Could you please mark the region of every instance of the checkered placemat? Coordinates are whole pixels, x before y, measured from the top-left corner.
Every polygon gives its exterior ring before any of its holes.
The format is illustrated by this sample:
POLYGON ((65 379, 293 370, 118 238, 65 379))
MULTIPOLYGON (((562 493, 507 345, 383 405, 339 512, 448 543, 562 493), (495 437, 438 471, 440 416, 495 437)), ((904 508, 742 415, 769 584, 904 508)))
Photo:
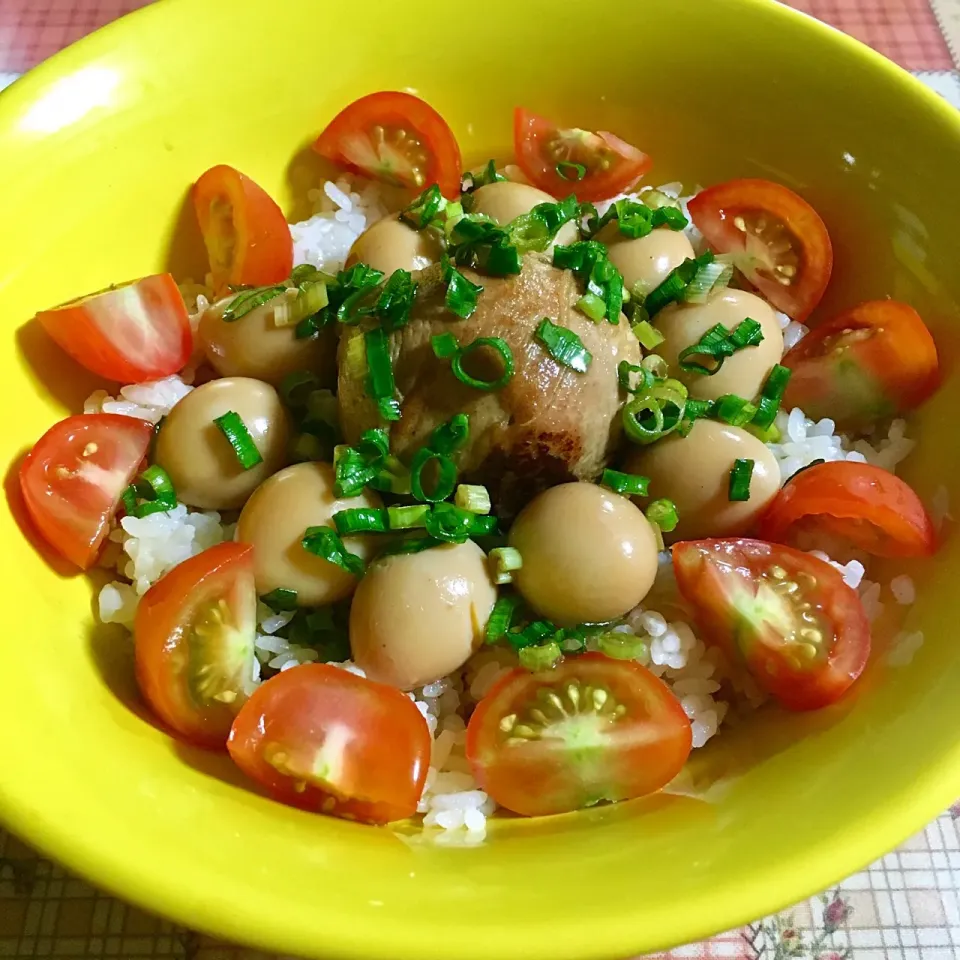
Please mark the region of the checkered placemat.
MULTIPOLYGON (((674 949, 648 960, 849 960, 960 960, 960 803, 889 855, 830 891, 777 915, 701 943, 674 949)), ((0 958, 159 958, 186 960, 287 960, 201 936, 114 899, 72 876, 0 829, 0 958)), ((829 23, 867 43, 913 72, 960 109, 960 0, 791 0, 791 5, 829 23)), ((151 0, 0 0, 0 89, 25 70, 87 33, 151 0)))

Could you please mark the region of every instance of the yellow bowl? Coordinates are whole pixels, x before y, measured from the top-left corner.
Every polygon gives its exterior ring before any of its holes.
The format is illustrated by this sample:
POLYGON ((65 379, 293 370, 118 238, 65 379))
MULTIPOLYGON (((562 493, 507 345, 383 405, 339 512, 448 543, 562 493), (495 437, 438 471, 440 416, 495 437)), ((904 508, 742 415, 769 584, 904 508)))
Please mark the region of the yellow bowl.
MULTIPOLYGON (((133 684, 129 643, 112 630, 94 627, 89 580, 56 574, 34 551, 15 523, 16 461, 53 421, 79 406, 95 385, 29 322, 35 310, 115 281, 167 268, 197 277, 204 267, 185 193, 198 173, 217 162, 235 164, 275 194, 290 214, 318 173, 306 146, 337 109, 360 94, 384 88, 413 88, 447 116, 471 161, 510 152, 512 106, 519 103, 567 122, 616 131, 654 154, 655 179, 707 183, 741 175, 770 176, 802 191, 826 217, 838 258, 825 310, 888 294, 913 302, 926 316, 952 369, 960 287, 956 258, 960 205, 960 115, 880 56, 813 20, 764 0, 642 0, 572 5, 550 0, 490 0, 467 9, 436 0, 366 3, 355 13, 317 0, 170 0, 115 24, 47 62, 0 97, 0 310, 10 339, 0 361, 9 401, 0 432, 9 501, 0 514, 0 586, 6 612, 0 692, 0 816, 27 840, 118 895, 206 931, 284 952, 327 958, 615 958, 691 940, 751 919, 824 887, 890 848, 960 795, 960 666, 955 639, 960 561, 953 541, 931 562, 910 567, 923 584, 906 624, 927 638, 909 667, 888 667, 880 650, 857 696, 838 708, 805 717, 766 712, 746 727, 725 733, 693 762, 684 781, 691 796, 667 796, 542 822, 504 821, 478 849, 448 849, 407 842, 387 832, 286 809, 247 789, 226 759, 179 746, 146 722, 133 684)), ((957 496, 958 451, 952 430, 960 386, 952 376, 919 418, 924 438, 907 474, 926 497, 942 482, 957 496)))

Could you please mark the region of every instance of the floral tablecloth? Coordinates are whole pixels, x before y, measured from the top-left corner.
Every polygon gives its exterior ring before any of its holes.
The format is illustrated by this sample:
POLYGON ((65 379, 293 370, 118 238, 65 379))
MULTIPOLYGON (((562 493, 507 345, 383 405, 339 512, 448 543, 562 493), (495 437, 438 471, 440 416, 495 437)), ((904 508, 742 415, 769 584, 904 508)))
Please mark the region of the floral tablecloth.
MULTIPOLYGON (((656 955, 657 960, 788 960, 960 960, 960 803, 892 853, 830 891, 782 913, 712 939, 656 955)), ((251 950, 221 943, 145 913, 99 891, 42 858, 0 828, 0 958, 82 957, 87 958, 176 958, 180 960, 283 960, 251 950)), ((791 5, 830 23, 869 44, 909 69, 960 109, 960 0, 792 0, 791 5)), ((0 0, 0 89, 36 63, 95 28, 149 2, 145 0, 0 0)))

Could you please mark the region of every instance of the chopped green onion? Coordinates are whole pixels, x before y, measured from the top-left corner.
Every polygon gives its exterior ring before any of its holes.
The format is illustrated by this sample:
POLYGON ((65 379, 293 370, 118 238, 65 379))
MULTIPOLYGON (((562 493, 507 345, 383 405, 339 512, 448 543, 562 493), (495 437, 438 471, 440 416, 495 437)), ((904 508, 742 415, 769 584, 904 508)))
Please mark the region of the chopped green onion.
POLYGON ((392 506, 387 508, 389 530, 401 530, 425 527, 425 518, 431 508, 425 504, 404 506, 392 506))
POLYGON ((655 524, 661 530, 668 533, 675 529, 679 521, 676 506, 672 500, 664 498, 650 502, 645 512, 645 516, 651 524, 655 524))
POLYGON ((408 323, 413 304, 419 285, 413 281, 411 273, 407 270, 399 269, 393 272, 381 289, 378 297, 372 308, 372 313, 380 319, 384 331, 390 332, 400 329, 408 323))
POLYGON ((645 320, 633 324, 631 328, 641 345, 647 350, 652 350, 664 342, 664 337, 662 333, 652 326, 649 321, 645 320))
POLYGON ((136 507, 134 515, 138 518, 142 518, 156 513, 167 512, 174 509, 175 505, 165 501, 148 501, 140 504, 136 507))
POLYGON ((496 182, 502 182, 508 179, 497 171, 495 161, 491 158, 481 172, 475 173, 469 171, 464 174, 462 180, 462 192, 471 192, 480 187, 496 182))
POLYGON ((562 657, 562 653, 557 643, 551 641, 540 645, 532 645, 521 648, 518 654, 520 666, 532 672, 539 672, 552 669, 562 657))
POLYGON ((434 184, 425 190, 409 205, 402 210, 399 216, 400 221, 419 231, 423 230, 435 222, 446 205, 446 201, 442 195, 438 185, 434 184))
POLYGON ((641 201, 651 209, 656 210, 665 207, 669 207, 678 208, 678 201, 675 197, 656 189, 651 188, 643 191, 641 195, 641 201))
POLYGON ((495 603, 485 629, 485 642, 489 644, 495 643, 507 636, 514 616, 522 601, 520 597, 516 595, 500 596, 495 603))
POLYGON ((260 597, 260 600, 267 606, 275 611, 287 611, 296 610, 298 605, 297 599, 298 595, 296 590, 287 588, 279 587, 260 597))
POLYGON ((639 393, 647 389, 652 385, 654 378, 652 374, 641 365, 632 364, 624 360, 618 363, 618 381, 621 388, 630 393, 639 393), (633 374, 640 375, 635 386, 632 381, 633 374))
POLYGON ((626 473, 607 468, 602 473, 601 484, 611 489, 616 493, 631 496, 647 496, 650 479, 644 476, 626 473))
POLYGON ((775 424, 772 424, 768 427, 760 427, 755 423, 751 423, 746 425, 745 429, 759 439, 764 443, 775 443, 780 442, 782 436, 781 432, 775 424))
POLYGON ((632 442, 645 445, 653 442, 661 437, 664 432, 664 416, 660 405, 652 396, 635 397, 623 407, 622 415, 623 425, 628 438, 632 442))
POLYGON ((647 643, 643 638, 631 633, 610 631, 602 633, 596 638, 597 650, 612 659, 633 660, 643 657, 647 650, 647 643))
POLYGON ((511 244, 509 234, 489 218, 475 214, 469 214, 459 219, 450 232, 448 254, 458 266, 467 266, 492 275, 501 276, 521 273, 521 253, 511 244))
POLYGON ((125 488, 121 496, 124 512, 129 516, 134 516, 137 504, 137 499, 136 490, 132 484, 125 488))
POLYGON ((240 319, 244 316, 273 299, 285 293, 288 288, 282 284, 246 290, 237 294, 230 302, 223 311, 221 318, 224 322, 232 322, 240 319))
POLYGON ((514 361, 512 352, 506 341, 498 337, 480 337, 468 344, 459 348, 452 358, 451 368, 454 375, 459 381, 478 390, 495 391, 503 388, 512 378, 514 371, 514 361), (489 347, 499 355, 502 365, 500 375, 495 379, 486 380, 474 377, 464 369, 463 362, 471 354, 485 347, 489 347))
POLYGON ((169 476, 163 468, 158 465, 152 465, 142 472, 135 485, 137 491, 143 499, 170 503, 171 507, 176 505, 177 499, 175 491, 169 476))
POLYGON ((353 324, 373 312, 373 306, 364 306, 364 302, 371 296, 384 277, 382 272, 362 263, 357 263, 348 269, 337 273, 335 284, 329 292, 330 300, 329 309, 338 321, 345 324, 353 324))
POLYGON ((522 568, 522 556, 517 549, 510 547, 499 547, 491 550, 488 557, 494 582, 500 586, 512 582, 512 573, 522 568))
POLYGON ((336 512, 332 517, 337 533, 343 536, 354 534, 386 532, 389 527, 387 511, 383 508, 349 508, 336 512))
POLYGON ((763 339, 762 326, 757 322, 748 318, 741 321, 733 331, 718 323, 703 334, 698 342, 682 350, 678 357, 681 369, 687 372, 712 376, 720 370, 726 358, 745 348, 758 345, 763 339), (687 359, 701 356, 716 362, 711 366, 695 359, 687 359))
POLYGON ((570 269, 586 287, 586 293, 594 295, 605 303, 604 315, 609 323, 618 324, 623 302, 624 292, 622 275, 608 259, 606 247, 596 241, 580 241, 568 246, 559 245, 553 249, 553 264, 561 269, 570 269))
POLYGON ((296 325, 294 335, 296 339, 305 339, 318 336, 320 330, 325 324, 320 323, 315 315, 302 320, 296 325))
POLYGON ((302 282, 286 290, 284 297, 278 298, 273 307, 273 322, 276 327, 281 327, 293 325, 317 314, 327 306, 329 301, 326 282, 322 280, 312 280, 302 282))
POLYGON ((562 161, 556 164, 555 168, 557 175, 564 180, 578 182, 582 180, 586 174, 587 168, 582 164, 566 161, 562 161))
POLYGON ((750 497, 750 485, 755 464, 755 460, 737 458, 730 473, 728 493, 728 500, 735 502, 747 501, 750 497))
POLYGON ((574 331, 554 323, 545 317, 536 329, 535 338, 543 344, 549 354, 559 363, 581 373, 587 373, 593 356, 586 350, 581 339, 574 331))
POLYGON ((446 500, 454 491, 457 475, 457 469, 452 459, 447 455, 425 447, 417 451, 411 462, 411 491, 414 498, 422 502, 436 503, 446 500), (428 492, 423 485, 425 468, 431 463, 436 463, 437 475, 432 489, 428 492))
MULTIPOLYGON (((384 429, 373 429, 364 432, 356 448, 344 445, 335 446, 333 459, 335 474, 334 492, 337 497, 344 498, 358 495, 366 485, 374 485, 379 478, 393 479, 392 472, 386 467, 389 454, 389 442, 384 429)), ((389 482, 385 488, 393 490, 389 482)))
POLYGON ((242 468, 248 470, 264 461, 241 417, 234 411, 229 411, 213 421, 229 442, 242 468))
POLYGON ((447 502, 437 502, 431 511, 425 515, 424 520, 427 534, 439 540, 452 543, 461 543, 469 539, 473 530, 476 515, 447 502))
POLYGON ((653 209, 652 224, 654 228, 665 226, 675 231, 684 230, 690 222, 679 207, 664 204, 653 209))
POLYGON ((591 293, 586 293, 576 302, 576 307, 594 322, 599 322, 604 319, 606 311, 606 306, 604 300, 595 294, 591 293))
POLYGON ((665 360, 660 356, 656 354, 650 354, 643 358, 641 362, 642 369, 650 373, 653 378, 661 380, 666 378, 668 373, 668 366, 665 360))
POLYGON ((431 341, 431 346, 436 357, 440 359, 446 359, 453 356, 459 348, 458 342, 455 336, 448 331, 432 336, 431 341))
MULTIPOLYGON (((376 402, 394 400, 395 384, 387 335, 381 327, 368 329, 364 334, 368 371, 367 392, 376 402)), ((394 417, 385 415, 385 419, 395 419, 394 417)), ((381 407, 381 415, 385 409, 381 407)))
POLYGON ((758 409, 756 405, 742 397, 731 394, 726 394, 714 401, 710 411, 710 416, 732 426, 742 427, 747 425, 756 414, 758 409))
POLYGON ((482 285, 472 283, 459 271, 451 263, 448 256, 444 254, 441 261, 442 267, 442 277, 447 286, 445 296, 445 306, 453 313, 462 319, 468 319, 476 309, 479 295, 484 290, 482 285))
POLYGON ((453 416, 450 420, 434 429, 427 447, 438 453, 448 454, 453 452, 465 444, 469 436, 469 417, 462 413, 453 416))
POLYGON ((505 227, 510 243, 522 254, 534 251, 541 252, 546 250, 562 226, 579 217, 581 209, 575 196, 571 195, 559 202, 547 202, 538 204, 529 211, 516 217, 505 227))
POLYGON ((287 405, 294 408, 305 406, 311 393, 321 387, 318 377, 310 371, 300 370, 286 375, 280 383, 280 393, 287 405))
POLYGON ((457 507, 468 511, 474 514, 489 514, 492 508, 490 495, 486 487, 478 485, 470 485, 462 484, 457 486, 454 501, 457 507))
POLYGON ((778 364, 772 368, 762 389, 757 412, 753 419, 753 424, 761 429, 766 429, 772 426, 791 375, 791 369, 778 364))
POLYGON ((733 277, 733 263, 718 258, 711 262, 702 265, 684 290, 682 297, 683 301, 701 304, 706 302, 711 294, 728 286, 733 277))
POLYGON ((672 270, 662 282, 644 298, 643 305, 650 317, 654 315, 670 303, 681 300, 687 288, 702 267, 713 262, 714 256, 712 252, 708 251, 695 258, 689 258, 672 270))
POLYGON ((380 557, 418 553, 422 551, 443 545, 445 541, 439 540, 429 536, 399 538, 384 548, 380 553, 380 557))
POLYGON ((554 636, 558 631, 556 626, 548 621, 542 620, 529 623, 520 632, 511 632, 507 638, 511 645, 518 651, 525 647, 538 644, 550 637, 554 636))
POLYGON ((364 572, 364 563, 361 557, 348 551, 336 531, 327 526, 311 526, 305 530, 301 542, 303 548, 312 554, 330 562, 356 577, 361 577, 364 572))

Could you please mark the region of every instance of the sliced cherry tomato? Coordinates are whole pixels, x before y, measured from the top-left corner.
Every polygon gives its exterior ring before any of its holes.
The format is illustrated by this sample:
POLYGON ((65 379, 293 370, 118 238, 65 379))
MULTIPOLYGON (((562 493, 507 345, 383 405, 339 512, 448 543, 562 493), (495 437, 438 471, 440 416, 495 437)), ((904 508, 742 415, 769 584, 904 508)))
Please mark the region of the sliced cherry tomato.
POLYGON ((349 104, 329 123, 314 144, 314 150, 331 161, 347 169, 384 182, 418 191, 437 183, 444 197, 452 199, 459 196, 462 167, 460 150, 453 132, 438 112, 420 98, 401 92, 385 91, 365 96, 349 104))
POLYGON ((91 294, 37 314, 37 319, 52 338, 72 357, 89 370, 103 377, 127 384, 166 377, 182 369, 191 355, 193 340, 187 309, 173 277, 169 273, 147 277, 91 294))
POLYGON ((532 184, 558 198, 574 193, 579 201, 598 201, 615 196, 634 184, 653 164, 648 155, 612 134, 604 131, 593 132, 575 128, 561 128, 545 118, 518 107, 514 113, 514 146, 516 161, 532 184))
POLYGON ((20 467, 20 482, 28 513, 45 539, 61 554, 83 570, 93 566, 124 491, 136 474, 148 450, 154 431, 153 424, 131 417, 107 414, 72 416, 52 426, 35 445, 20 467))
POLYGON ((824 560, 791 548, 750 539, 718 539, 681 542, 673 546, 673 563, 679 589, 693 609, 705 639, 721 647, 734 661, 743 661, 760 685, 791 710, 808 710, 821 708, 839 700, 864 670, 870 651, 869 623, 858 596, 844 582, 839 572, 824 560))
POLYGON ((857 548, 876 556, 893 557, 928 556, 936 551, 936 537, 932 522, 919 498, 910 486, 890 472, 869 464, 845 461, 816 464, 801 471, 786 483, 761 519, 760 532, 765 539, 782 542, 802 528, 811 528, 844 538, 857 548))
POLYGON ((706 189, 691 200, 688 206, 691 217, 715 252, 734 255, 736 265, 751 283, 776 307, 795 320, 804 321, 821 300, 831 275, 833 262, 832 244, 825 225, 815 210, 797 194, 782 185, 760 179, 737 179, 706 189))
POLYGON ((230 166, 218 165, 205 172, 195 184, 192 191, 193 204, 208 254, 214 284, 219 294, 228 286, 246 285, 259 286, 279 283, 290 275, 293 264, 293 245, 288 225, 282 212, 274 200, 252 180, 230 166))
POLYGON ((679 703, 664 683, 639 664, 592 653, 563 661, 554 669, 536 674, 519 668, 502 677, 482 700, 468 722, 466 754, 480 786, 501 805, 517 813, 532 816, 555 814, 588 807, 601 801, 616 801, 641 796, 658 790, 675 777, 691 752, 692 738, 690 723, 679 703))
POLYGON ((278 800, 300 808, 373 823, 385 823, 413 816, 422 792, 430 759, 431 739, 425 720, 409 698, 396 688, 362 678, 336 666, 312 663, 288 669, 262 684, 238 713, 227 745, 234 762, 249 776, 266 787, 278 800))
POLYGON ((248 684, 252 683, 257 601, 253 569, 253 547, 226 541, 180 563, 160 579, 143 596, 138 607, 134 625, 136 672, 141 692, 160 719, 190 742, 213 748, 223 748, 237 712, 246 700, 248 684))
POLYGON ((845 429, 860 429, 880 419, 912 409, 932 395, 939 383, 939 366, 936 346, 928 329, 914 309, 897 301, 883 300, 864 303, 817 327, 787 353, 781 363, 793 371, 783 400, 787 408, 798 406, 811 418, 829 417, 845 429))

